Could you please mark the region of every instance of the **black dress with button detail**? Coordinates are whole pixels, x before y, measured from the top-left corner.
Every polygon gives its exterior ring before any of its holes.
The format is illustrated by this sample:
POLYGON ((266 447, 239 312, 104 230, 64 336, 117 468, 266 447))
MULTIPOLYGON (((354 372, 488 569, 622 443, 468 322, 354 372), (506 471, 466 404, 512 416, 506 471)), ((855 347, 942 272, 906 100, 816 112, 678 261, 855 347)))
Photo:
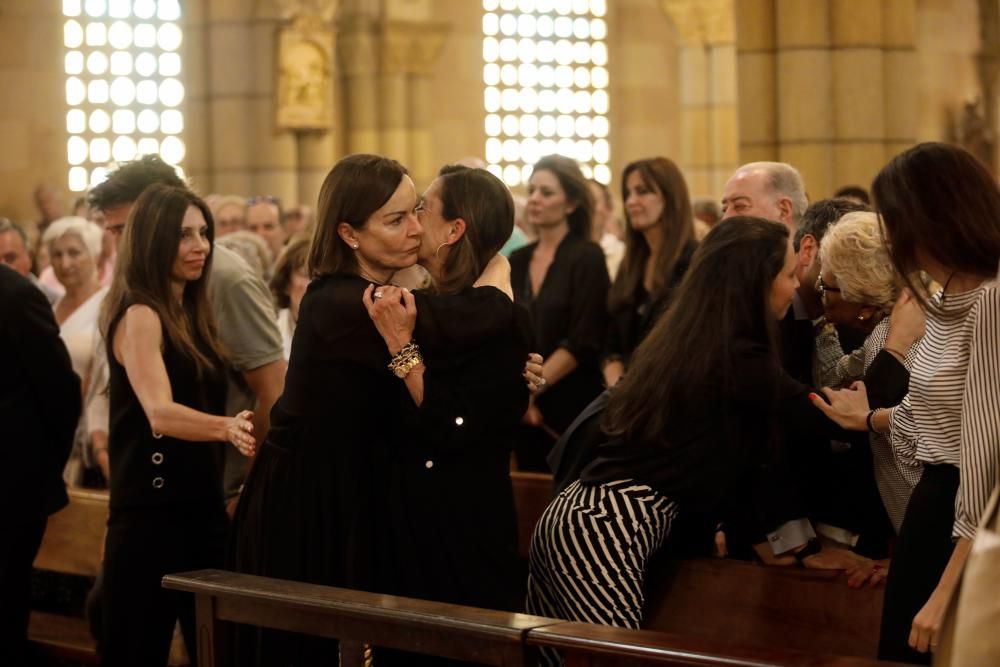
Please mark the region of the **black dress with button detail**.
MULTIPOLYGON (((159 581, 168 573, 222 566, 227 527, 222 490, 223 444, 155 436, 123 366, 115 358, 112 342, 124 309, 110 326, 107 349, 109 367, 110 409, 109 455, 111 464, 110 507, 104 566, 104 665, 166 665, 175 622, 180 619, 189 653, 196 657, 192 600, 187 596, 162 589, 159 581)), ((174 402, 205 413, 221 415, 225 405, 225 382, 221 363, 200 340, 198 347, 216 363, 217 372, 199 374, 195 362, 175 347, 164 330, 162 352, 174 402)))
POLYGON ((389 485, 394 543, 394 593, 413 597, 515 612, 524 604, 517 566, 517 524, 510 475, 510 457, 529 395, 522 373, 532 338, 527 312, 494 287, 482 287, 448 295, 416 293, 417 319, 414 337, 421 346, 425 362, 423 402, 416 408, 403 382, 399 425, 392 465, 394 478, 389 485))

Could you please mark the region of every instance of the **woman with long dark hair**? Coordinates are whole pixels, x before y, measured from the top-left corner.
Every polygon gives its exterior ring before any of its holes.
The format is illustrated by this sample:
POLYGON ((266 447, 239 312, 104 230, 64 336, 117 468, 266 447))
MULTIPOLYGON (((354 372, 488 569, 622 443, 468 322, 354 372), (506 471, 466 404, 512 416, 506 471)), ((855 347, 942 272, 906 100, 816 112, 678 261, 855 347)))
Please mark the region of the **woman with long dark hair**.
MULTIPOLYGON (((776 337, 777 322, 786 314, 797 286, 796 261, 786 226, 752 217, 737 217, 718 224, 702 242, 670 308, 636 350, 630 370, 612 391, 603 427, 612 439, 599 448, 597 458, 550 504, 537 525, 531 544, 528 613, 634 628, 642 621, 644 572, 650 558, 664 542, 679 511, 722 517, 733 499, 748 498, 755 468, 775 457, 783 442, 807 442, 805 435, 837 431, 829 420, 819 419, 808 398, 810 390, 783 372, 776 337)), ((812 543, 799 558, 815 553, 812 543)))
POLYGON ((534 349, 545 358, 544 373, 546 384, 532 402, 525 416, 527 427, 517 448, 518 464, 525 469, 546 469, 544 458, 555 439, 603 389, 598 361, 606 332, 606 303, 609 280, 603 250, 589 239, 593 204, 588 184, 574 160, 561 156, 547 156, 536 162, 530 179, 526 217, 539 233, 537 241, 514 252, 510 257, 511 279, 515 301, 529 309, 535 334, 534 349))
POLYGON ((602 370, 606 386, 613 387, 625 371, 632 353, 669 305, 671 295, 681 281, 697 245, 694 239, 693 215, 687 185, 679 168, 667 158, 655 157, 632 162, 623 170, 622 193, 626 216, 626 253, 610 291, 608 300, 609 326, 602 364, 602 370))
POLYGON ((846 428, 887 434, 898 457, 924 465, 922 477, 912 492, 900 532, 887 584, 879 651, 879 658, 929 664, 947 602, 952 594, 1000 468, 1000 402, 996 391, 1000 370, 1000 286, 996 283, 1000 256, 1000 190, 995 179, 977 159, 963 149, 940 143, 923 143, 898 155, 874 178, 872 193, 895 271, 919 298, 922 293, 913 274, 922 270, 944 288, 926 301, 928 327, 912 365, 908 396, 895 408, 870 410, 863 384, 841 392, 827 391, 832 407, 817 399, 817 405, 846 428))
POLYGON ((105 301, 101 324, 107 341, 110 382, 110 511, 104 561, 103 665, 165 665, 175 624, 179 617, 190 656, 196 656, 193 604, 189 596, 164 590, 159 583, 166 573, 222 566, 227 525, 223 499, 223 442, 229 442, 249 457, 255 450, 250 411, 231 418, 219 416, 225 405, 224 353, 218 341, 206 291, 214 235, 212 215, 204 202, 186 189, 163 185, 149 187, 138 199, 126 225, 113 282, 105 301))

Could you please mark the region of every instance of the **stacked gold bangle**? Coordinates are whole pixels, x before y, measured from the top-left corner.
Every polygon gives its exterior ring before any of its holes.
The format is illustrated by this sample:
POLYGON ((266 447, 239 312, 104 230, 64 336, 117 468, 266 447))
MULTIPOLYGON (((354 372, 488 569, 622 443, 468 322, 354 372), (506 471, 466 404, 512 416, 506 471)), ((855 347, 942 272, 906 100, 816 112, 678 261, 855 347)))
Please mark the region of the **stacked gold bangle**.
POLYGON ((404 346, 392 359, 388 365, 388 367, 398 378, 403 379, 417 366, 423 362, 419 347, 416 342, 411 340, 411 342, 404 346))

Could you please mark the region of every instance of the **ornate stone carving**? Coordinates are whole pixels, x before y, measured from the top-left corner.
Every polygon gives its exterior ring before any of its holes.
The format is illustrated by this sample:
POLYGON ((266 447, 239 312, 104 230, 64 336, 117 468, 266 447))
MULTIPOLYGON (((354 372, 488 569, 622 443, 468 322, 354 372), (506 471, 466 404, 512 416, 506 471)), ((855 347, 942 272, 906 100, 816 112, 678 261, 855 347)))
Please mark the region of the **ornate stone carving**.
POLYGON ((301 0, 294 5, 311 5, 313 10, 320 9, 319 5, 326 5, 327 15, 311 11, 294 15, 291 24, 280 28, 278 46, 277 125, 280 129, 301 130, 324 130, 330 128, 332 116, 332 52, 334 41, 334 34, 329 22, 335 7, 335 2, 326 2, 301 0))
POLYGON ((680 37, 685 44, 718 44, 733 43, 735 38, 735 29, 733 0, 661 0, 661 6, 663 10, 677 26, 680 37))
POLYGON ((442 22, 426 21, 416 22, 390 21, 385 23, 383 30, 382 68, 385 73, 404 73, 425 76, 430 75, 443 47, 450 28, 448 24, 442 22))

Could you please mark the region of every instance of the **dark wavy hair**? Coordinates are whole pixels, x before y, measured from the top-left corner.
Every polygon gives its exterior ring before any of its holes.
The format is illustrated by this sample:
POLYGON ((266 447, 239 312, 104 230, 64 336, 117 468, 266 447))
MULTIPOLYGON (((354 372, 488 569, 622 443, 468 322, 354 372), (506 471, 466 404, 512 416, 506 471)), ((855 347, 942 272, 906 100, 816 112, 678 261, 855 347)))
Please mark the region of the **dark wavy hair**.
POLYGON ((913 275, 920 269, 917 254, 928 256, 947 269, 986 278, 996 276, 1000 259, 1000 189, 994 177, 980 161, 964 149, 947 144, 930 142, 919 144, 897 155, 876 175, 871 188, 874 207, 880 218, 888 249, 896 271, 914 294, 926 304, 924 293, 913 275))
POLYGON ((322 184, 318 202, 317 220, 308 257, 308 274, 312 278, 339 273, 356 273, 358 269, 357 257, 339 235, 337 228, 341 222, 346 222, 356 229, 362 229, 370 216, 390 199, 408 172, 404 166, 391 158, 369 154, 354 154, 343 158, 335 164, 322 184))
POLYGON ((786 261, 789 232, 784 225, 756 217, 738 216, 718 223, 701 242, 667 312, 661 317, 635 352, 627 374, 612 391, 604 421, 605 432, 638 443, 660 444, 672 420, 684 417, 686 398, 709 386, 721 388, 720 406, 730 398, 737 352, 734 344, 740 339, 763 343, 777 355, 776 333, 777 323, 770 306, 771 286, 786 261))
POLYGON ((565 194, 567 201, 575 206, 574 210, 568 216, 569 232, 581 238, 590 240, 594 206, 593 198, 587 182, 575 160, 559 155, 550 155, 542 158, 533 167, 533 173, 540 171, 549 171, 556 176, 565 194))
POLYGON ((462 237, 451 246, 443 267, 443 278, 436 286, 437 290, 446 293, 454 293, 471 286, 480 275, 488 262, 496 255, 510 237, 514 224, 514 205, 510 191, 496 176, 483 169, 476 169, 458 165, 447 165, 439 171, 441 187, 442 215, 447 220, 462 218, 466 224, 466 230, 462 237))
MULTIPOLYGON (((632 162, 625 167, 622 177, 622 202, 628 200, 627 181, 632 172, 638 173, 646 187, 660 193, 664 200, 664 206, 658 224, 662 231, 662 244, 656 257, 652 259, 656 268, 653 276, 652 297, 658 301, 672 281, 676 265, 688 243, 694 238, 693 214, 687 185, 682 173, 675 163, 665 157, 655 157, 632 162)), ((626 212, 626 252, 609 294, 609 308, 614 310, 634 303, 637 289, 642 282, 651 251, 644 235, 633 228, 626 212)))
POLYGON ((134 304, 146 305, 155 311, 171 344, 195 362, 199 375, 220 370, 220 364, 225 355, 217 336, 216 325, 207 294, 207 286, 214 253, 210 250, 200 277, 185 284, 182 303, 178 303, 171 290, 173 267, 180 243, 183 218, 190 207, 199 209, 207 224, 207 237, 210 244, 214 242, 214 221, 210 210, 203 200, 185 187, 162 184, 153 184, 145 188, 130 212, 119 249, 113 281, 105 300, 101 320, 101 327, 106 339, 110 339, 110 326, 125 309, 134 304), (214 359, 196 342, 198 338, 214 355, 214 359))

